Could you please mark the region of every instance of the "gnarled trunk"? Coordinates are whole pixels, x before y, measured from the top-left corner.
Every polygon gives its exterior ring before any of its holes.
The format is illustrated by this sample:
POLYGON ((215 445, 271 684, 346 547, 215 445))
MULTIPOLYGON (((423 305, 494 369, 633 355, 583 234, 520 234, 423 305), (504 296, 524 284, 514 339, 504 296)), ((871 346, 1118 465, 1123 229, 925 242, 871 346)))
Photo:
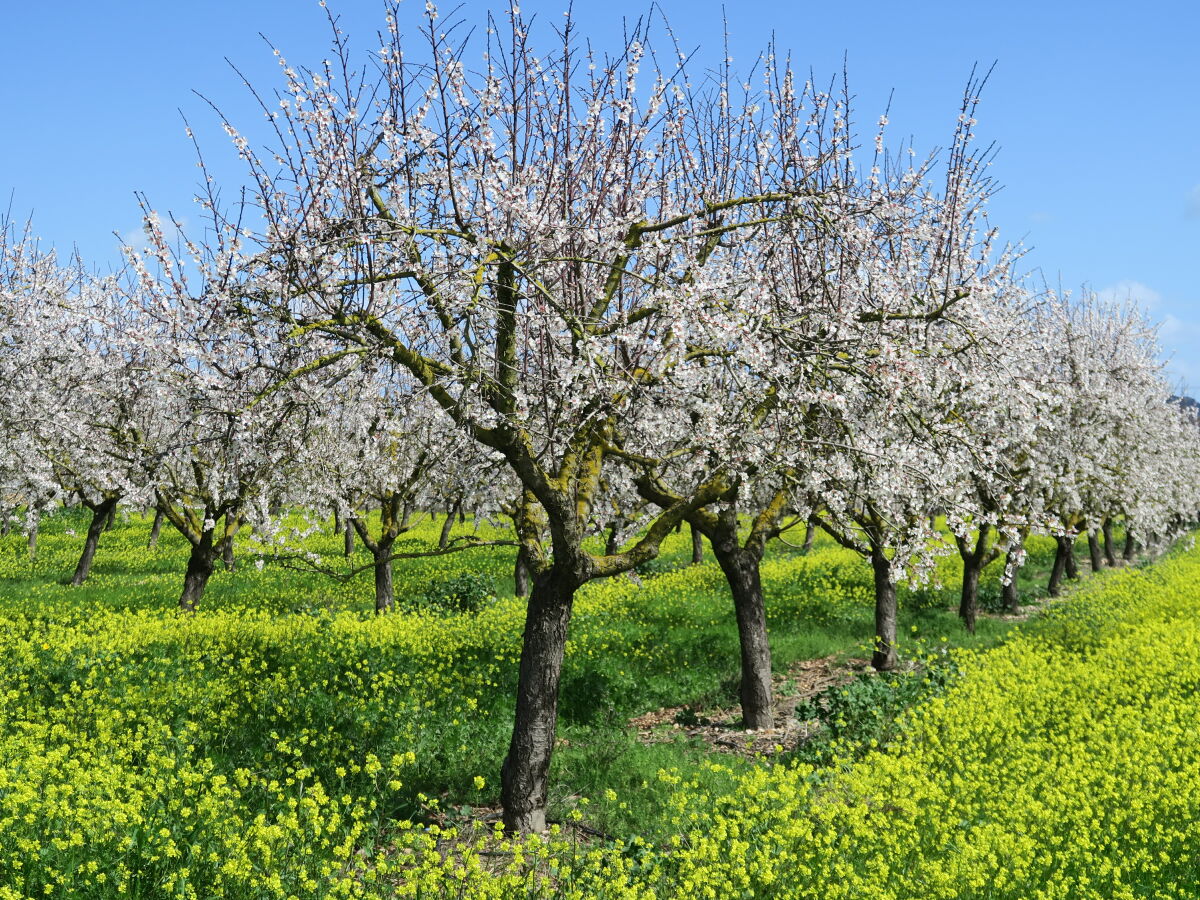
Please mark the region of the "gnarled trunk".
POLYGON ((691 531, 692 549, 691 563, 695 565, 703 562, 704 557, 703 534, 694 525, 690 526, 691 531))
POLYGON ((1103 547, 1106 563, 1109 567, 1116 567, 1118 563, 1115 551, 1112 529, 1112 523, 1110 518, 1105 518, 1102 522, 1101 530, 1103 535, 1103 547))
POLYGON ((155 548, 159 541, 164 520, 164 516, 161 509, 156 508, 151 530, 147 546, 149 548, 155 548))
POLYGON ((209 580, 214 570, 217 557, 217 551, 214 545, 212 531, 204 531, 197 542, 193 543, 186 570, 183 590, 179 602, 179 609, 184 612, 195 612, 199 604, 209 580))
POLYGON ((759 560, 757 555, 739 545, 736 532, 725 528, 722 533, 714 533, 711 541, 716 558, 726 577, 733 599, 739 635, 741 672, 739 693, 743 714, 743 722, 746 729, 763 730, 774 727, 771 653, 767 629, 764 597, 761 584, 759 560))
POLYGON ((1048 586, 1048 593, 1055 598, 1061 593, 1061 583, 1064 576, 1068 573, 1069 561, 1073 559, 1073 539, 1067 536, 1056 536, 1056 551, 1048 586))
POLYGON ((117 504, 117 498, 110 498, 101 501, 98 505, 89 506, 92 512, 92 518, 90 522, 81 556, 70 583, 73 587, 82 585, 88 576, 96 551, 101 533, 107 529, 107 524, 117 504))
POLYGON ((542 832, 546 826, 547 783, 556 730, 558 697, 566 641, 575 591, 587 579, 557 558, 553 566, 535 576, 528 604, 520 664, 513 734, 501 774, 503 821, 509 832, 542 832))
POLYGON ((896 668, 898 661, 896 648, 897 634, 897 605, 895 584, 893 580, 891 562, 881 551, 875 550, 872 554, 871 562, 873 571, 875 594, 875 647, 872 658, 872 665, 878 671, 888 671, 896 668))

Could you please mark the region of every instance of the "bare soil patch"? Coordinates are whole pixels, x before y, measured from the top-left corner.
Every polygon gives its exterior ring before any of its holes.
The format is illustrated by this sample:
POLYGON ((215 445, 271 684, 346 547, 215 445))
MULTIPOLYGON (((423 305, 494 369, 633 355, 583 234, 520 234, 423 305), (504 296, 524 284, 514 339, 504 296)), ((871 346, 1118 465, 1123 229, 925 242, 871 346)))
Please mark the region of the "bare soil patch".
POLYGON ((642 714, 628 721, 641 741, 648 744, 670 742, 682 737, 704 742, 711 751, 731 753, 748 757, 767 756, 796 748, 808 740, 820 727, 818 720, 797 718, 796 710, 799 705, 832 687, 847 683, 862 674, 873 672, 867 659, 847 658, 835 654, 821 658, 797 661, 784 673, 776 674, 774 678, 775 713, 774 726, 768 730, 748 730, 743 727, 740 707, 706 709, 691 705, 667 707, 642 714))

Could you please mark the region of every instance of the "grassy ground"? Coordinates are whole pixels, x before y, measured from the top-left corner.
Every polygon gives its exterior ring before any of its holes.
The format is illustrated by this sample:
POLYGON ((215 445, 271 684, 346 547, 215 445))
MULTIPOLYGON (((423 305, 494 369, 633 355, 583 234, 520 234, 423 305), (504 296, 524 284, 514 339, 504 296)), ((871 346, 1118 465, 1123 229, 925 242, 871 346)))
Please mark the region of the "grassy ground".
MULTIPOLYGON (((369 573, 344 583, 270 563, 256 568, 243 541, 236 572, 215 574, 199 616, 181 617, 173 611, 187 554, 183 539, 165 529, 158 548, 147 549, 148 521, 125 516, 103 538, 89 584, 67 587, 86 523, 68 513, 45 521, 35 562, 17 534, 0 541, 0 687, 8 699, 0 739, 0 884, 20 884, 21 891, 106 896, 123 881, 126 896, 173 896, 182 853, 195 883, 223 884, 227 896, 318 895, 305 862, 279 868, 287 852, 342 871, 355 847, 370 844, 403 820, 444 822, 496 805, 499 768, 509 735, 523 607, 511 594, 511 547, 397 563, 396 594, 411 605, 465 572, 495 587, 496 598, 475 614, 450 616, 415 609, 376 619, 369 573), (47 833, 79 835, 87 852, 72 843, 29 867, 30 817, 47 833), (49 763, 36 771, 15 762, 35 745, 49 763), (104 827, 86 815, 115 797, 104 827), (304 802, 317 804, 307 825, 294 817, 304 802)), ((687 736, 647 746, 628 725, 630 717, 669 705, 730 706, 736 702, 737 642, 730 601, 716 563, 689 566, 690 539, 674 536, 637 584, 626 577, 586 586, 577 603, 563 681, 558 750, 552 775, 552 819, 579 819, 609 836, 666 840, 675 827, 666 814, 676 789, 660 772, 685 771, 710 796, 725 793, 762 762, 723 754, 720 766, 705 765, 712 748, 687 736)), ((777 545, 763 565, 776 669, 782 673, 799 660, 864 653, 872 634, 870 572, 861 561, 821 537, 808 556, 777 545)), ((1014 624, 984 615, 975 636, 965 635, 952 612, 959 584, 948 560, 940 587, 901 591, 901 631, 910 657, 948 645, 980 648, 996 645, 1014 624)), ((851 686, 812 711, 829 719, 828 733, 867 747, 890 737, 897 714, 928 687, 924 677, 851 686)), ((1054 544, 1034 541, 1021 587, 1031 599, 1044 576, 1054 544)), ((432 545, 440 523, 426 522, 409 539, 413 548, 432 545)), ((311 539, 313 549, 335 558, 341 541, 329 533, 311 539)), ((995 568, 985 576, 984 597, 999 595, 995 568)), ((816 744, 795 753, 813 761, 828 750, 816 744)))

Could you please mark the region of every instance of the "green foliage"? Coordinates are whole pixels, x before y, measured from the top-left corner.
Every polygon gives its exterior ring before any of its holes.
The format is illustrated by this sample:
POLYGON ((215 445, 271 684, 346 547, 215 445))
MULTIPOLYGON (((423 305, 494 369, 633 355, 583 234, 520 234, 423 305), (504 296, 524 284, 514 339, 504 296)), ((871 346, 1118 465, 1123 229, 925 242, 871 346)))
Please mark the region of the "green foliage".
POLYGON ((906 713, 919 702, 944 690, 955 670, 951 658, 945 654, 930 654, 893 672, 879 673, 868 670, 846 684, 830 688, 798 706, 795 714, 798 719, 817 721, 821 726, 815 737, 797 749, 792 758, 816 765, 827 765, 839 758, 889 746, 904 730, 906 713))
POLYGON ((488 576, 471 572, 461 572, 452 576, 432 580, 418 603, 414 604, 415 608, 446 613, 472 613, 477 612, 496 597, 496 591, 494 579, 488 576))

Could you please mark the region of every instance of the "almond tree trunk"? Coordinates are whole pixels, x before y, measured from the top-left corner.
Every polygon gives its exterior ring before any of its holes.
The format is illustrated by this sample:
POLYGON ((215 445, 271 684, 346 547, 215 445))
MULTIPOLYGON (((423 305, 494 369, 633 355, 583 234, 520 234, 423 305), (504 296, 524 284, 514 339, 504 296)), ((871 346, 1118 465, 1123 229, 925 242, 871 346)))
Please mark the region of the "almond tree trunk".
POLYGON ((500 774, 504 825, 511 832, 543 832, 546 826, 547 782, 556 729, 558 695, 569 624, 575 591, 587 580, 580 566, 571 566, 566 560, 556 559, 552 566, 534 577, 527 609, 517 689, 515 721, 509 749, 500 774))
POLYGON ((960 602, 959 615, 967 631, 972 634, 975 632, 978 608, 978 589, 982 566, 977 559, 972 557, 963 560, 962 588, 960 602))
POLYGON ((199 540, 193 544, 186 571, 183 590, 179 602, 180 611, 194 613, 198 607, 208 582, 214 570, 218 554, 213 541, 213 532, 209 530, 202 533, 199 540))
POLYGON ((92 515, 81 556, 70 583, 73 587, 82 585, 87 578, 94 559, 101 533, 107 529, 106 524, 109 520, 113 510, 117 504, 117 498, 106 498, 94 506, 89 505, 92 515))
POLYGON ((164 516, 161 509, 156 508, 151 530, 147 546, 149 548, 155 548, 159 541, 164 520, 164 516))
POLYGON ((343 539, 343 550, 345 558, 354 555, 355 548, 354 527, 348 519, 342 527, 343 539))
POLYGON ((816 534, 817 528, 816 522, 810 519, 806 524, 806 531, 802 549, 802 554, 808 554, 811 550, 813 546, 816 534))
POLYGON ((1073 540, 1067 536, 1056 536, 1056 551, 1048 586, 1048 593, 1053 597, 1059 596, 1061 592, 1061 585, 1063 578, 1068 573, 1068 562, 1073 556, 1073 540))
POLYGON ((448 546, 450 539, 455 517, 462 504, 461 497, 458 501, 448 504, 447 509, 446 518, 443 524, 439 538, 438 549, 444 549, 448 546))
POLYGON ((704 556, 703 535, 694 525, 690 525, 692 545, 692 551, 691 562, 693 565, 703 563, 704 556))
POLYGON ((979 529, 973 549, 964 539, 956 539, 963 565, 962 581, 959 614, 968 632, 974 634, 978 610, 978 589, 982 570, 990 560, 988 556, 988 540, 990 536, 991 526, 983 523, 979 529))
POLYGON ((1089 553, 1089 560, 1092 572, 1094 573, 1098 571, 1103 567, 1103 563, 1100 545, 1097 532, 1093 529, 1088 531, 1087 538, 1089 553))
POLYGON ((1105 518, 1102 522, 1101 528, 1103 536, 1103 547, 1106 563, 1109 567, 1116 567, 1118 564, 1114 543, 1111 518, 1105 518))
POLYGON ((1122 554, 1124 561, 1131 562, 1135 559, 1136 542, 1128 520, 1125 523, 1125 536, 1123 554, 1122 554))
POLYGON ((514 567, 514 592, 516 597, 525 597, 529 595, 531 578, 527 552, 524 546, 519 546, 514 567))
POLYGON ((1075 536, 1066 538, 1065 571, 1068 578, 1072 580, 1076 580, 1080 578, 1080 574, 1077 560, 1074 552, 1075 536))
POLYGON ((371 551, 374 559, 375 609, 376 615, 388 612, 394 605, 393 562, 391 558, 392 550, 392 541, 385 542, 381 541, 371 551))
POLYGON ((873 572, 875 593, 875 648, 872 658, 872 665, 878 671, 889 671, 895 669, 898 663, 896 647, 897 639, 897 610, 896 591, 892 573, 892 564, 880 550, 873 550, 871 560, 873 572))
POLYGON ((768 730, 774 727, 774 716, 771 655, 766 621, 765 602, 761 583, 759 559, 755 554, 739 545, 736 532, 724 528, 711 539, 714 554, 726 577, 733 599, 739 635, 741 672, 739 693, 745 729, 768 730))
POLYGON ((1014 614, 1019 611, 1019 599, 1017 587, 1017 577, 1019 568, 1014 565, 1013 560, 1019 549, 1019 545, 1007 551, 1005 560, 1006 572, 1011 574, 1008 582, 1002 584, 1002 600, 1004 609, 1008 612, 1014 614))
POLYGON ((613 521, 610 525, 605 544, 605 551, 606 555, 614 555, 620 550, 619 533, 619 523, 613 521))
POLYGON ((40 523, 40 515, 35 510, 27 537, 28 554, 31 562, 35 562, 37 558, 37 553, 38 535, 40 523))

